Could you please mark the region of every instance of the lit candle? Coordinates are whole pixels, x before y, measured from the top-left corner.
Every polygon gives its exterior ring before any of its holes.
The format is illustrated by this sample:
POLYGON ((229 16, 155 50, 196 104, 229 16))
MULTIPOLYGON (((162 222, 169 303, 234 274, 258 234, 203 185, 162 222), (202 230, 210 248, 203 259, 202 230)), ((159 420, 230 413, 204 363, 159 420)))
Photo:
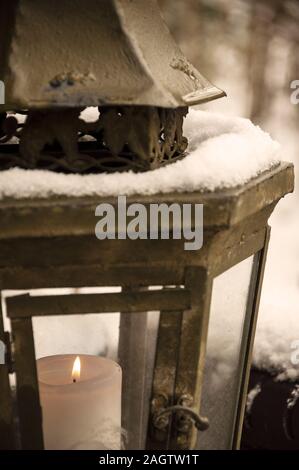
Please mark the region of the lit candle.
POLYGON ((74 362, 72 370, 72 379, 73 383, 76 383, 78 379, 79 380, 80 380, 81 372, 81 361, 79 356, 77 356, 74 362))
POLYGON ((42 410, 45 448, 49 450, 54 449, 62 450, 73 449, 120 449, 121 433, 121 370, 119 365, 109 359, 86 355, 75 356, 70 354, 45 357, 37 360, 40 398, 42 410))

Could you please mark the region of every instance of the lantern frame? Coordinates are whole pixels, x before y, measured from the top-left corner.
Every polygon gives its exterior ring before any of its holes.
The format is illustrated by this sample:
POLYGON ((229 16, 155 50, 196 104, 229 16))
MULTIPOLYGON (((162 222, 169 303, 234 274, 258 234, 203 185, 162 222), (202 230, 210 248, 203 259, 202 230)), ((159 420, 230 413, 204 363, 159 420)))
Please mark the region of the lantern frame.
MULTIPOLYGON (((12 322, 12 336, 5 332, 1 314, 0 337, 7 344, 7 364, 0 367, 0 446, 5 449, 16 448, 13 395, 9 382, 9 373, 16 372, 17 382, 17 401, 20 423, 21 449, 43 449, 43 442, 31 318, 37 315, 59 315, 113 311, 122 312, 120 342, 129 337, 133 338, 127 357, 123 357, 124 375, 129 371, 144 381, 145 371, 127 365, 138 355, 143 355, 145 346, 132 335, 136 328, 131 316, 146 315, 138 312, 161 310, 149 418, 141 405, 146 401, 141 390, 138 397, 139 405, 133 398, 133 387, 127 384, 123 394, 125 410, 123 426, 132 434, 127 449, 141 449, 145 423, 148 419, 149 426, 146 438, 146 447, 150 449, 192 449, 196 446, 197 432, 194 423, 204 428, 205 422, 199 415, 210 306, 214 278, 250 256, 254 257, 240 359, 239 393, 231 448, 239 448, 255 329, 269 237, 268 219, 280 198, 293 190, 293 165, 284 163, 254 179, 242 187, 214 192, 173 194, 131 197, 127 199, 147 205, 153 203, 200 203, 204 205, 204 245, 200 251, 184 251, 183 240, 97 240, 94 234, 95 208, 101 201, 94 198, 56 198, 41 200, 8 200, 0 203, 0 290, 70 287, 122 286, 123 292, 116 294, 84 294, 42 297, 18 296, 6 298, 7 313, 12 322), (161 291, 146 291, 148 286, 165 286, 161 291)), ((141 321, 137 336, 146 331, 146 325, 141 321)), ((104 201, 116 204, 115 197, 104 201)))

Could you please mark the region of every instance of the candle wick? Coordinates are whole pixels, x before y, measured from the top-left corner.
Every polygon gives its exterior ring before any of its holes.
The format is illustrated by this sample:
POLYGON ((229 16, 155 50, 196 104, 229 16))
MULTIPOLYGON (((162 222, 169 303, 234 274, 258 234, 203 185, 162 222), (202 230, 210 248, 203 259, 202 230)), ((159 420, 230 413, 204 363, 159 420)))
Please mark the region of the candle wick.
POLYGON ((76 379, 74 377, 73 382, 74 383, 76 383, 76 379))

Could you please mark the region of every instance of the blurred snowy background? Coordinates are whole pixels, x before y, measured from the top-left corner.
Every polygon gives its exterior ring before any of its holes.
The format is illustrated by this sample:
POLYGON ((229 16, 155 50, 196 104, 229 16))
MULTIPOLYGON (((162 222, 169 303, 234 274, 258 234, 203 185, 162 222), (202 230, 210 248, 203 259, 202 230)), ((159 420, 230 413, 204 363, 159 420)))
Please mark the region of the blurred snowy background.
MULTIPOLYGON (((282 146, 284 160, 294 162, 297 177, 299 158, 299 106, 290 103, 290 83, 299 78, 299 0, 186 0, 182 1, 160 0, 165 20, 185 54, 198 69, 209 79, 227 92, 228 97, 208 104, 204 108, 229 115, 247 117, 272 135, 282 146)), ((275 367, 282 372, 281 377, 296 378, 299 374, 299 366, 292 365, 290 361, 292 342, 299 339, 299 193, 298 188, 294 194, 281 201, 270 221, 272 228, 272 235, 264 284, 255 348, 255 364, 264 367, 275 367)))

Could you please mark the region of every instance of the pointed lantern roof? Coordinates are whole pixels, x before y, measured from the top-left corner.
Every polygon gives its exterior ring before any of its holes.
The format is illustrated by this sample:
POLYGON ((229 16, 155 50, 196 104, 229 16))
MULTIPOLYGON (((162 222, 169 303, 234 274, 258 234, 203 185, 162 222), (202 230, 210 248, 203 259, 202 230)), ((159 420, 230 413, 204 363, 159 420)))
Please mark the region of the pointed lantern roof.
POLYGON ((198 104, 223 96, 226 94, 207 81, 187 60, 174 41, 161 16, 156 0, 55 0, 47 1, 25 0, 5 0, 0 3, 0 78, 4 81, 6 90, 6 104, 0 108, 5 109, 55 107, 79 107, 113 105, 143 105, 173 108, 198 104))

